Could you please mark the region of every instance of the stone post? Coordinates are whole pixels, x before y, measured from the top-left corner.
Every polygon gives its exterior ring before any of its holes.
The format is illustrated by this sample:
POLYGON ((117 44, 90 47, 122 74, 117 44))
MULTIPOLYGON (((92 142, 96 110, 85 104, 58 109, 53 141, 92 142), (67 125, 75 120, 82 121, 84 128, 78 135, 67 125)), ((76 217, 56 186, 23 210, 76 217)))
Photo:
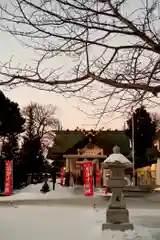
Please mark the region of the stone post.
POLYGON ((106 223, 102 223, 102 230, 109 230, 107 229, 114 230, 121 230, 119 231, 131 230, 133 229, 133 225, 129 222, 129 213, 124 200, 123 191, 124 186, 125 187, 126 183, 125 179, 124 170, 130 165, 131 167, 131 164, 128 159, 125 158, 119 151, 121 150, 117 146, 112 149, 114 153, 109 156, 104 162, 104 168, 108 168, 112 171, 112 175, 111 178, 108 183, 109 186, 112 190, 112 196, 110 200, 106 214, 106 223))
POLYGON ((156 185, 159 186, 160 186, 160 158, 157 159, 156 170, 156 185))

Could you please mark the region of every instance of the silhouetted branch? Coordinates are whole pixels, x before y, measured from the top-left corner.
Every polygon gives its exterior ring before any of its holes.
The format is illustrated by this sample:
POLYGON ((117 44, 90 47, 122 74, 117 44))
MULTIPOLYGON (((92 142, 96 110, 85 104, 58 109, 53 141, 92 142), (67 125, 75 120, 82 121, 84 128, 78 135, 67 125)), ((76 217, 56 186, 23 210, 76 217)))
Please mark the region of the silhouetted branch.
MULTIPOLYGON (((138 1, 132 9, 132 13, 127 5, 127 1, 123 1, 107 0, 103 1, 93 0, 62 0, 48 1, 38 0, 37 2, 26 0, 10 0, 10 3, 6 4, 0 3, 0 7, 1 13, 0 17, 1 25, 1 30, 9 32, 16 37, 27 46, 37 51, 41 55, 37 55, 36 67, 28 66, 25 68, 17 67, 13 67, 13 62, 1 63, 0 74, 0 85, 16 86, 18 84, 26 84, 37 88, 60 93, 69 93, 73 95, 79 92, 81 97, 82 90, 86 91, 91 88, 96 86, 97 91, 96 96, 88 95, 83 96, 86 99, 101 99, 108 95, 108 100, 116 96, 119 88, 120 90, 120 102, 127 100, 129 104, 144 101, 144 99, 150 99, 160 93, 160 35, 159 26, 160 22, 159 15, 159 1, 155 0, 151 2, 147 0, 142 2, 138 1), (52 66, 49 70, 47 66, 48 61, 52 62, 52 66), (57 61, 59 64, 57 68, 57 61)), ((117 102, 118 106, 122 105, 117 102)))

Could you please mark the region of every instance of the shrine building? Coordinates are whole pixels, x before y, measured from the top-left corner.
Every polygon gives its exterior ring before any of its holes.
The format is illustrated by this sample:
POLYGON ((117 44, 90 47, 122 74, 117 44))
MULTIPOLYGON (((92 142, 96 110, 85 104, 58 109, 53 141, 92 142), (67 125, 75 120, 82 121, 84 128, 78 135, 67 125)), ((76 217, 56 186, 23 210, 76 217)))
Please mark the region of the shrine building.
MULTIPOLYGON (((82 163, 85 161, 92 161, 95 167, 100 169, 102 179, 105 179, 104 175, 106 174, 103 168, 103 162, 112 152, 113 146, 118 145, 122 154, 132 161, 132 157, 129 138, 124 131, 115 130, 115 131, 108 130, 102 131, 95 131, 91 130, 89 131, 77 129, 75 130, 63 130, 54 132, 56 135, 54 144, 49 150, 47 158, 54 160, 55 166, 57 166, 57 171, 60 171, 60 167, 64 167, 66 173, 72 173, 77 175, 84 175, 81 173, 82 167, 82 163)), ((157 142, 155 142, 156 147, 152 150, 156 151, 155 155, 146 167, 143 163, 142 159, 137 159, 135 167, 137 175, 137 182, 139 185, 152 184, 160 185, 160 169, 160 161, 156 158, 160 159, 160 154, 158 150, 158 154, 157 151, 160 143, 157 148, 157 142)))
POLYGON ((105 131, 96 131, 90 130, 92 131, 80 130, 78 129, 73 131, 69 130, 63 131, 57 131, 55 141, 53 147, 49 150, 48 157, 50 159, 55 160, 55 164, 60 167, 64 166, 66 171, 74 174, 78 174, 81 169, 81 164, 85 161, 92 161, 96 167, 100 168, 103 175, 102 167, 102 163, 112 152, 113 147, 116 145, 120 146, 121 153, 127 157, 130 152, 130 148, 129 139, 124 131, 119 131, 117 130, 113 131, 109 130, 105 131))

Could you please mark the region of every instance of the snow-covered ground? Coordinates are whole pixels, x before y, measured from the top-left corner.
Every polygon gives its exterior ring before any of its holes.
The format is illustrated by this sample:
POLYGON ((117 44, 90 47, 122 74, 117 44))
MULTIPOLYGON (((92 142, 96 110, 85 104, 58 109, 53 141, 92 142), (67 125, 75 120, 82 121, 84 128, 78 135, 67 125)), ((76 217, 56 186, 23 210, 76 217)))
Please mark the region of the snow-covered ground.
POLYGON ((73 198, 73 196, 76 197, 72 192, 72 189, 64 187, 62 187, 58 184, 56 184, 56 186, 55 191, 52 191, 52 182, 49 182, 50 187, 51 191, 45 194, 41 193, 40 190, 43 184, 32 184, 23 189, 19 191, 17 191, 11 196, 2 197, 1 196, 0 201, 11 200, 21 200, 38 199, 43 199, 66 198, 73 198))
MULTIPOLYGON (((48 206, 44 205, 25 206, 13 204, 8 207, 0 206, 0 235, 3 240, 45 240, 54 240, 52 239, 62 240, 103 240, 160 240, 160 212, 159 208, 155 210, 151 209, 130 209, 130 219, 135 227, 134 231, 119 232, 109 231, 101 232, 101 227, 105 220, 105 207, 96 207, 94 210, 93 205, 85 207, 66 205, 59 205, 59 200, 57 205, 52 205, 48 206)), ((9 200, 45 199, 61 199, 81 197, 84 198, 83 194, 77 195, 73 193, 73 189, 62 187, 58 184, 56 184, 56 190, 46 194, 42 194, 40 191, 42 184, 38 184, 36 185, 31 185, 20 191, 17 191, 13 196, 7 197, 1 197, 0 201, 9 200)), ((51 190, 52 188, 52 183, 49 183, 51 190)), ((139 203, 139 199, 137 203, 139 203)))
MULTIPOLYGON (((6 201, 11 200, 9 201, 16 200, 26 200, 45 199, 51 199, 76 198, 84 198, 83 193, 83 192, 80 194, 74 194, 74 189, 72 188, 64 187, 60 186, 62 185, 56 184, 55 191, 52 191, 52 182, 48 182, 48 183, 50 187, 51 191, 45 194, 41 193, 40 190, 43 184, 44 183, 38 184, 34 184, 30 185, 23 189, 19 191, 15 191, 15 192, 12 196, 0 197, 0 202, 2 201, 6 201)), ((97 191, 96 193, 95 191, 95 196, 99 195, 103 195, 103 191, 97 191)))
MULTIPOLYGON (((152 226, 152 222, 149 221, 154 217, 160 219, 160 210, 152 211, 154 210, 130 210, 130 218, 133 223, 135 227, 134 231, 119 232, 113 231, 101 231, 101 226, 105 219, 105 209, 93 209, 93 207, 87 208, 75 207, 53 206, 21 206, 17 207, 10 207, 6 208, 4 207, 0 208, 1 215, 0 220, 0 233, 1 239, 6 240, 45 240, 54 240, 52 239, 61 240, 103 240, 160 240, 160 229, 143 225, 143 219, 147 219, 149 226, 152 226), (137 222, 137 217, 142 217, 142 222, 137 222)), ((157 219, 158 223, 160 221, 157 219)))

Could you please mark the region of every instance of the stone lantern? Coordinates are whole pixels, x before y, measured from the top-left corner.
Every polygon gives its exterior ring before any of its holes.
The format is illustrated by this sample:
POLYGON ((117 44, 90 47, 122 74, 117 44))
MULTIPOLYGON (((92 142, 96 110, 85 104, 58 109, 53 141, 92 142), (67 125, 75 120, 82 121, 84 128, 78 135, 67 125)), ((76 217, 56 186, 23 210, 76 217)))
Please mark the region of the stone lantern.
POLYGON ((132 165, 130 161, 124 156, 120 153, 120 148, 116 145, 113 149, 113 154, 110 155, 104 162, 104 168, 110 169, 112 173, 111 178, 108 183, 108 185, 112 190, 112 196, 110 200, 106 214, 106 223, 102 223, 102 230, 121 230, 119 231, 132 230, 134 225, 129 222, 129 213, 126 207, 125 200, 124 202, 123 188, 124 188, 126 184, 124 170, 127 168, 132 168, 132 165))

